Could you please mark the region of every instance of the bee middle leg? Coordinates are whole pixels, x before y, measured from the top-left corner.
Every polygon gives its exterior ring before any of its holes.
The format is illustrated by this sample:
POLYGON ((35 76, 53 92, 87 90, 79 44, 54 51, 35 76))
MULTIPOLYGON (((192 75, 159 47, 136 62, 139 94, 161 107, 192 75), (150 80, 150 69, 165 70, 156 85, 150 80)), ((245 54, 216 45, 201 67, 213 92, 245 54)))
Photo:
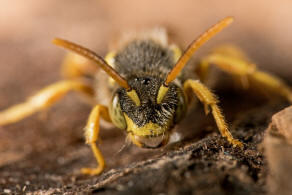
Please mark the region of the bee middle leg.
POLYGON ((83 174, 96 175, 100 174, 104 169, 105 167, 105 163, 104 158, 101 152, 97 146, 95 141, 98 141, 99 127, 99 123, 100 117, 109 122, 111 122, 111 121, 107 107, 102 105, 96 105, 92 110, 88 119, 87 125, 86 125, 85 129, 85 133, 86 143, 90 145, 98 165, 96 168, 82 168, 81 171, 83 174))
POLYGON ((191 92, 195 93, 199 100, 204 104, 205 112, 207 114, 210 112, 209 108, 211 108, 212 114, 214 118, 218 128, 222 136, 226 138, 233 146, 237 146, 242 147, 243 145, 240 141, 234 138, 233 137, 229 131, 223 115, 218 105, 217 105, 219 101, 218 100, 214 94, 204 85, 199 81, 190 79, 185 81, 184 86, 184 91, 188 94, 191 92))
POLYGON ((0 112, 0 126, 9 124, 14 123, 23 119, 31 115, 36 112, 43 110, 49 107, 60 99, 70 91, 76 91, 84 94, 89 97, 94 97, 94 91, 90 85, 81 81, 75 80, 63 80, 50 85, 41 90, 37 93, 29 98, 25 102, 15 105, 0 112))
POLYGON ((231 46, 224 46, 216 49, 211 53, 205 57, 202 58, 198 67, 197 68, 197 73, 199 74, 200 78, 203 82, 206 80, 208 73, 208 69, 211 64, 216 66, 223 71, 228 73, 232 75, 236 78, 240 79, 242 85, 245 89, 249 87, 251 82, 252 83, 256 84, 267 90, 279 95, 285 98, 292 103, 292 89, 288 86, 279 78, 271 74, 258 70, 255 64, 250 62, 246 56, 244 55, 242 51, 235 47, 231 46))
POLYGON ((98 66, 84 57, 74 53, 68 52, 64 58, 63 62, 61 66, 61 73, 64 78, 69 79, 73 79, 86 76, 94 76, 95 74, 98 70, 98 66))

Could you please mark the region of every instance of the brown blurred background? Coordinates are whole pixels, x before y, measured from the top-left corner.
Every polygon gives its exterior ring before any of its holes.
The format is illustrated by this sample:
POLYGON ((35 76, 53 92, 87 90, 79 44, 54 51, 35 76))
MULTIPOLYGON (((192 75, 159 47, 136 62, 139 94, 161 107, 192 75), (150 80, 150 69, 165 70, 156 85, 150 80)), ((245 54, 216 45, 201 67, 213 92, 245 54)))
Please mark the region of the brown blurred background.
MULTIPOLYGON (((92 0, 85 1, 77 0, 64 1, 56 0, 45 1, 29 0, 2 0, 0 10, 0 110, 21 101, 34 92, 44 86, 60 79, 59 72, 60 63, 64 54, 62 50, 51 44, 51 40, 55 37, 60 37, 68 39, 93 49, 102 55, 106 53, 109 41, 121 32, 133 29, 140 29, 161 26, 166 27, 183 48, 207 28, 226 16, 234 16, 235 21, 230 27, 207 43, 198 53, 197 57, 202 55, 215 46, 221 43, 232 43, 241 47, 259 67, 275 74, 292 84, 292 57, 291 53, 292 45, 292 2, 287 0, 275 1, 260 0, 238 1, 219 1, 215 0, 209 1, 190 0, 178 1, 165 0, 153 1, 145 0, 141 1, 127 0, 122 1, 92 0)), ((81 130, 85 123, 90 108, 80 103, 77 98, 66 98, 53 108, 49 115, 49 120, 29 120, 7 127, 0 127, 0 150, 2 157, 6 154, 6 160, 19 158, 15 152, 6 152, 16 150, 28 153, 32 150, 37 150, 41 151, 43 146, 47 144, 62 147, 73 141, 70 137, 75 136, 76 141, 83 135, 81 130), (14 146, 12 139, 16 142, 14 146), (57 108, 62 105, 62 109, 57 108)), ((118 145, 115 149, 116 152, 122 146, 118 145)))
POLYGON ((157 1, 135 1, 131 0, 117 1, 96 0, 84 1, 73 0, 69 2, 56 0, 44 1, 28 0, 24 2, 19 0, 5 0, 1 2, 0 15, 0 42, 1 56, 0 61, 1 89, 11 84, 21 83, 26 80, 51 78, 51 74, 56 75, 63 53, 49 42, 55 37, 61 37, 81 43, 91 48, 95 48, 98 53, 102 54, 106 52, 109 40, 118 33, 126 30, 157 26, 166 26, 181 44, 185 46, 208 27, 226 16, 235 16, 234 24, 203 47, 200 53, 211 48, 219 43, 232 42, 243 48, 260 67, 273 72, 287 79, 292 76, 292 57, 290 53, 292 46, 292 26, 291 22, 292 12, 292 2, 287 0, 273 1, 260 0, 256 1, 196 1, 192 0, 176 1, 161 0, 157 1), (25 61, 20 57, 25 56, 25 61))

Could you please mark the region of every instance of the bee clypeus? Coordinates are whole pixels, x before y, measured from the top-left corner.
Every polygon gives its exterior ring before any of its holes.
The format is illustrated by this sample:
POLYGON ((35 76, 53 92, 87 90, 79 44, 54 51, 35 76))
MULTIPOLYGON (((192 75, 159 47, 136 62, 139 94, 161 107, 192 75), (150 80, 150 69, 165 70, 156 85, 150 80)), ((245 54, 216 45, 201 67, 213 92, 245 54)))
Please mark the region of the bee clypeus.
POLYGON ((105 166, 105 161, 96 143, 99 133, 99 123, 101 118, 126 131, 128 139, 139 147, 154 148, 160 147, 168 143, 172 128, 183 118, 194 94, 204 105, 206 114, 211 112, 222 136, 226 138, 231 145, 240 147, 244 145, 238 140, 233 138, 229 131, 224 118, 218 105, 218 98, 202 83, 207 75, 210 64, 217 66, 224 71, 240 78, 244 86, 248 86, 249 81, 254 81, 266 88, 271 89, 292 102, 292 90, 276 77, 258 70, 254 64, 249 62, 239 50, 232 47, 221 48, 202 58, 197 67, 197 75, 183 69, 196 50, 204 43, 231 23, 233 18, 227 17, 210 28, 191 43, 185 51, 181 52, 177 46, 168 44, 166 34, 162 33, 139 36, 124 42, 106 56, 105 60, 90 50, 71 42, 60 39, 54 39, 53 43, 76 53, 76 54, 69 53, 63 65, 66 79, 55 83, 44 88, 24 102, 0 112, 0 126, 16 122, 36 112, 49 107, 71 90, 85 94, 93 99, 101 93, 112 92, 112 98, 108 107, 97 102, 91 112, 85 130, 86 143, 90 145, 98 165, 94 168, 84 168, 80 171, 85 174, 96 175, 101 173, 105 166), (108 89, 104 92, 81 79, 87 75, 95 75, 95 79, 100 81, 97 72, 101 68, 110 78, 108 89))

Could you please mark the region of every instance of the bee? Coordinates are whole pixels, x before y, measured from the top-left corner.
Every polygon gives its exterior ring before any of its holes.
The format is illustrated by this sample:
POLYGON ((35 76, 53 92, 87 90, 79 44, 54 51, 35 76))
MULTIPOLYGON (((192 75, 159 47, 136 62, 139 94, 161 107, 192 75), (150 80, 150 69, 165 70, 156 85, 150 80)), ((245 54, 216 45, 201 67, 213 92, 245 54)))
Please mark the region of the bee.
POLYGON ((167 44, 167 36, 162 33, 158 36, 154 34, 142 36, 126 41, 114 50, 108 53, 104 59, 89 49, 69 41, 57 38, 53 40, 54 44, 77 54, 69 53, 63 64, 63 68, 66 78, 63 80, 50 85, 41 90, 23 103, 18 104, 0 112, 0 126, 16 122, 38 111, 48 108, 70 91, 76 91, 93 99, 104 93, 112 93, 112 99, 107 99, 109 106, 103 105, 104 99, 95 104, 89 116, 85 129, 85 135, 86 143, 90 145, 94 156, 97 162, 97 167, 80 169, 83 174, 96 175, 100 174, 105 168, 105 162, 103 156, 96 143, 99 139, 100 121, 102 119, 113 124, 117 127, 126 131, 128 140, 139 147, 150 148, 157 148, 167 144, 173 127, 179 123, 185 115, 194 95, 203 103, 206 114, 211 112, 221 134, 233 147, 243 147, 243 143, 233 137, 229 131, 223 115, 218 104, 218 99, 203 82, 208 74, 208 69, 211 64, 239 78, 246 87, 251 80, 257 82, 266 88, 271 89, 292 102, 292 91, 283 81, 276 77, 258 70, 254 64, 248 61, 238 49, 231 47, 221 48, 202 58, 196 69, 196 73, 184 68, 197 49, 212 37, 233 22, 233 17, 226 17, 211 27, 191 43, 183 53, 176 45, 167 44), (100 68, 109 76, 110 81, 106 90, 103 78, 97 73, 100 68), (93 75, 99 87, 94 86, 83 79, 87 75, 93 75))

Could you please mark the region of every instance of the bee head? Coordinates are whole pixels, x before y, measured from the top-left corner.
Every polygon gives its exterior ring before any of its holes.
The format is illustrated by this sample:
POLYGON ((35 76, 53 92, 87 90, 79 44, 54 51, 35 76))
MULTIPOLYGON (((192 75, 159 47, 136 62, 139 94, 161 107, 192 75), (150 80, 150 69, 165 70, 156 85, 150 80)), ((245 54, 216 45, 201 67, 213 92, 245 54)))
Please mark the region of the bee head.
POLYGON ((130 86, 132 90, 128 91, 123 88, 118 89, 114 95, 110 111, 113 121, 118 127, 126 129, 130 140, 135 144, 141 147, 155 148, 167 143, 170 131, 170 130, 181 118, 185 112, 186 106, 184 93, 180 87, 173 83, 168 86, 166 92, 162 94, 160 91, 164 81, 159 78, 146 76, 148 77, 138 77, 127 80, 130 86))

